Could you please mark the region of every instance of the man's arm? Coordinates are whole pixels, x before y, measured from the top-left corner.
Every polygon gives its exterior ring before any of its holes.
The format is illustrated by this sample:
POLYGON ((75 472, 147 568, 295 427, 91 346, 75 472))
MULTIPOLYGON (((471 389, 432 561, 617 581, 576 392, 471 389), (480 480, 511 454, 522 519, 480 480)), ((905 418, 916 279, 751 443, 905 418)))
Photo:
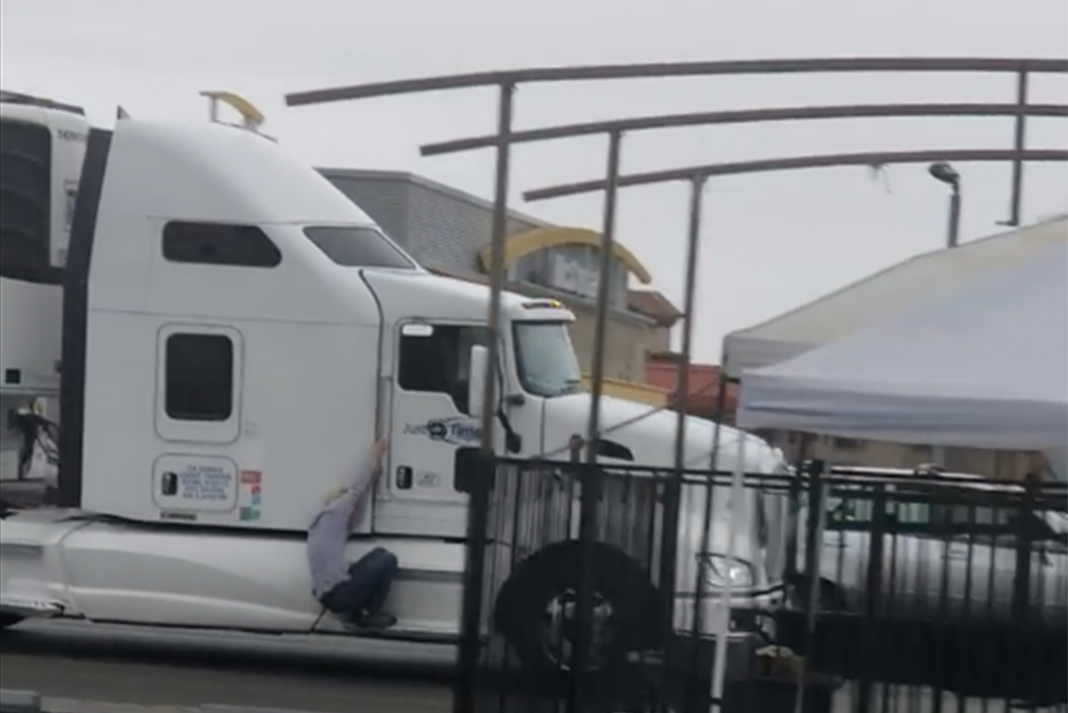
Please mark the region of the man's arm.
POLYGON ((353 514, 362 502, 382 471, 382 462, 387 445, 386 439, 381 439, 373 445, 370 455, 358 465, 348 486, 340 497, 331 505, 331 509, 336 508, 344 511, 349 515, 353 514))

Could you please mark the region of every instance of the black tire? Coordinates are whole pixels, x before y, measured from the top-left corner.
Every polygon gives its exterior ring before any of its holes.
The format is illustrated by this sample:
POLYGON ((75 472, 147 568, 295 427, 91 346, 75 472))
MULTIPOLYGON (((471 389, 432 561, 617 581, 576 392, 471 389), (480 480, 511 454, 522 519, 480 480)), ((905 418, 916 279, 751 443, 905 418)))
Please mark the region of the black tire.
POLYGON ((19 623, 23 620, 23 617, 17 615, 5 613, 0 613, 0 631, 11 627, 19 623))
MULTIPOLYGON (((639 563, 620 550, 603 543, 583 543, 568 541, 546 547, 524 560, 501 588, 496 600, 494 626, 512 648, 524 668, 547 673, 567 670, 571 655, 554 653, 547 638, 550 634, 549 612, 554 603, 567 602, 562 609, 570 606, 581 582, 583 563, 588 567, 598 619, 596 638, 588 659, 588 669, 609 668, 622 661, 628 652, 654 649, 661 642, 658 612, 662 611, 660 595, 639 563)), ((565 612, 560 629, 569 642, 575 632, 566 625, 572 621, 565 612)))

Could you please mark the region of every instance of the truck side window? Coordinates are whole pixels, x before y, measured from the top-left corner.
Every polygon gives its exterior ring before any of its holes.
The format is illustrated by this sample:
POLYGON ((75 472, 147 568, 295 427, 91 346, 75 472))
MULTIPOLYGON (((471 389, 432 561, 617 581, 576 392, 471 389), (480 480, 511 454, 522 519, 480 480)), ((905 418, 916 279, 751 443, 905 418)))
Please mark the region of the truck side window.
POLYGON ((162 237, 162 250, 164 258, 170 262, 267 268, 277 266, 282 258, 280 250, 260 228, 253 226, 173 221, 164 225, 162 237))
POLYGON ((378 267, 396 269, 415 269, 413 262, 379 230, 372 227, 350 226, 311 226, 304 229, 305 236, 335 264, 345 267, 378 267))
POLYGON ((51 211, 51 164, 52 144, 51 135, 47 127, 15 121, 5 121, 0 136, 0 275, 18 280, 59 283, 63 271, 51 269, 50 215, 51 211))
POLYGON ((468 414, 467 393, 469 378, 469 351, 474 344, 487 344, 486 328, 480 327, 445 325, 434 325, 432 333, 428 336, 401 336, 398 372, 398 386, 405 391, 445 393, 451 397, 459 412, 468 414))
POLYGON ((199 421, 227 421, 233 412, 234 360, 233 342, 229 336, 214 334, 177 333, 169 336, 166 342, 165 369, 165 408, 169 417, 176 420, 199 421))

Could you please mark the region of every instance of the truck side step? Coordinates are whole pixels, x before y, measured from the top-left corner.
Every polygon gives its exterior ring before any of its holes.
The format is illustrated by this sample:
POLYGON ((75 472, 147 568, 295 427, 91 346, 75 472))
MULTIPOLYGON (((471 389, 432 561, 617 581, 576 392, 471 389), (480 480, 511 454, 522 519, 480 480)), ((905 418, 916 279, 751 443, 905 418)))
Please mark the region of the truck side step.
POLYGON ((0 612, 26 618, 53 618, 62 615, 64 609, 61 604, 42 600, 28 599, 13 597, 2 597, 0 601, 0 612))
POLYGON ((439 633, 398 629, 394 628, 385 630, 359 630, 340 632, 338 635, 354 638, 393 641, 408 643, 418 643, 434 645, 458 645, 460 641, 459 635, 454 633, 439 633))

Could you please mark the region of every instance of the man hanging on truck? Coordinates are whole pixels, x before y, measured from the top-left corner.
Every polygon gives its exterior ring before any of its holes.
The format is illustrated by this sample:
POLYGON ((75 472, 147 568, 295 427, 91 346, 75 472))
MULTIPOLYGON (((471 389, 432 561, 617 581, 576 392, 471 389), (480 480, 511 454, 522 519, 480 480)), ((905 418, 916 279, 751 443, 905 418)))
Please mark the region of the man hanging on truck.
POLYGON ((396 624, 397 618, 383 608, 398 566, 396 555, 377 546, 354 564, 346 565, 344 551, 349 536, 355 527, 375 481, 384 468, 382 462, 388 441, 383 437, 372 446, 370 457, 359 466, 351 484, 328 495, 324 508, 313 521, 308 530, 307 552, 315 598, 328 610, 349 626, 365 629, 386 629, 396 624))

